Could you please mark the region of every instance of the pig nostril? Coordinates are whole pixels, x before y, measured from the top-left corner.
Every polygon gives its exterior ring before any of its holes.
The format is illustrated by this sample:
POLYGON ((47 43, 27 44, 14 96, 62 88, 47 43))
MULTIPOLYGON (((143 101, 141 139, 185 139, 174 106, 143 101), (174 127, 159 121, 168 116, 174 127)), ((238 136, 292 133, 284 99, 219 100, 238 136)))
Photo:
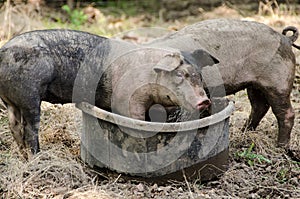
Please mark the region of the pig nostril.
POLYGON ((198 102, 197 107, 197 109, 201 110, 199 109, 204 109, 208 108, 211 103, 212 102, 208 99, 205 99, 205 100, 198 102))
POLYGON ((203 104, 208 105, 212 104, 210 103, 212 102, 208 99, 204 101, 203 104))

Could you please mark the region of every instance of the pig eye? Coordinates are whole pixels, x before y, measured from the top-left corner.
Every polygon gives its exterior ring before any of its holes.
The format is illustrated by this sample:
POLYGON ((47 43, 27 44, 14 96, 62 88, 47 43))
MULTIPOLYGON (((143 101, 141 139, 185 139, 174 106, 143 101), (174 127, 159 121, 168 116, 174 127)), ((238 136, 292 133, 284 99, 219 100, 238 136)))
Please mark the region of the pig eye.
POLYGON ((200 77, 200 75, 196 73, 192 73, 192 78, 195 79, 200 77))
POLYGON ((177 71, 176 74, 176 76, 181 78, 185 76, 184 75, 183 71, 177 71))
POLYGON ((196 73, 192 73, 191 78, 194 78, 192 79, 197 78, 198 75, 196 73))
POLYGON ((198 82, 199 80, 202 81, 202 76, 201 75, 196 73, 192 73, 191 76, 191 80, 194 82, 198 82))

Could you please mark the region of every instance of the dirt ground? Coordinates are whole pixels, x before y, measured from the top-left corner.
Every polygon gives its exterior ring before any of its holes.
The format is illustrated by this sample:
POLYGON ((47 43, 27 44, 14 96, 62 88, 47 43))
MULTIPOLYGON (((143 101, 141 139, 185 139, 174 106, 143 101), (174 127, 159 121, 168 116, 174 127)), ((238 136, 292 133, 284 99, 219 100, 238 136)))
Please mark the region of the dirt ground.
MULTIPOLYGON (((28 162, 22 158, 8 128, 8 121, 6 109, 0 108, 0 198, 55 198, 59 199, 66 198, 150 198, 300 198, 300 160, 291 158, 285 150, 276 147, 277 129, 277 121, 270 110, 255 131, 242 131, 241 129, 250 111, 250 107, 245 90, 234 95, 228 97, 235 101, 235 110, 230 119, 230 126, 229 167, 218 179, 208 182, 203 182, 199 180, 177 182, 171 181, 162 185, 136 180, 126 180, 122 174, 118 175, 107 172, 102 172, 91 169, 80 160, 79 150, 80 146, 80 138, 79 134, 81 121, 81 112, 71 104, 61 105, 55 105, 47 103, 42 103, 42 111, 40 133, 41 152, 28 162), (253 156, 241 155, 247 150, 252 152, 253 156)), ((295 109, 296 117, 291 139, 291 148, 299 159, 300 140, 300 51, 295 50, 297 61, 296 77, 291 98, 295 109)), ((174 22, 157 22, 153 25, 166 27, 170 29, 176 29, 200 20, 220 17, 243 18, 237 10, 222 6, 211 12, 205 12, 201 16, 182 19, 174 22)), ((300 17, 289 13, 270 16, 256 15, 246 19, 264 22, 279 31, 287 25, 294 25, 300 29, 300 17)), ((131 22, 137 20, 135 24, 142 25, 145 18, 122 19, 123 24, 127 20, 131 22)), ((31 24, 40 24, 39 21, 31 24)), ((28 29, 34 29, 33 25, 28 29)), ((95 29, 86 29, 91 31, 95 29)))

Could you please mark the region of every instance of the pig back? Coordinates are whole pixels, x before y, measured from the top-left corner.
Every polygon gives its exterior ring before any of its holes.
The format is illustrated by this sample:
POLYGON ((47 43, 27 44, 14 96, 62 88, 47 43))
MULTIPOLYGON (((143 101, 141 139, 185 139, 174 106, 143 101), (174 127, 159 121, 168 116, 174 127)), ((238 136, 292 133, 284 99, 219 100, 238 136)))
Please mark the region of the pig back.
POLYGON ((82 62, 92 49, 93 49, 107 39, 105 38, 85 32, 69 30, 41 30, 37 31, 27 32, 13 38, 4 45, 1 49, 1 57, 0 72, 1 82, 5 84, 1 90, 7 90, 5 82, 9 78, 12 83, 18 88, 22 82, 22 87, 28 87, 27 91, 34 89, 40 94, 41 101, 43 100, 54 103, 67 103, 72 101, 72 90, 74 81, 82 62))
POLYGON ((261 62, 269 62, 277 51, 281 44, 281 40, 288 40, 287 38, 262 23, 247 21, 224 19, 215 19, 211 20, 206 20, 186 27, 176 32, 170 34, 160 39, 154 41, 149 45, 166 45, 179 48, 181 50, 195 50, 201 48, 209 52, 214 56, 220 60, 218 61, 225 63, 234 61, 245 60, 246 58, 255 59, 255 57, 259 57, 261 62))

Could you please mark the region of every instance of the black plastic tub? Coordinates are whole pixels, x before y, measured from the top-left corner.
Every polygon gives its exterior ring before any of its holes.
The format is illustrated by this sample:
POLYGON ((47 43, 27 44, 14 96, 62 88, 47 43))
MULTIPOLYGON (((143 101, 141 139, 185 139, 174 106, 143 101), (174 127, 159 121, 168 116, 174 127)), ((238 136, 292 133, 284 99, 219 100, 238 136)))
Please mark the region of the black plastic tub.
POLYGON ((114 171, 132 176, 161 181, 170 179, 181 180, 185 177, 188 179, 199 178, 203 181, 210 180, 226 170, 228 166, 229 124, 229 118, 234 109, 234 103, 222 98, 214 99, 212 105, 212 114, 204 118, 190 121, 169 123, 149 122, 136 120, 111 113, 103 110, 84 102, 76 105, 83 113, 83 131, 81 137, 81 159, 93 168, 107 168, 114 171))

